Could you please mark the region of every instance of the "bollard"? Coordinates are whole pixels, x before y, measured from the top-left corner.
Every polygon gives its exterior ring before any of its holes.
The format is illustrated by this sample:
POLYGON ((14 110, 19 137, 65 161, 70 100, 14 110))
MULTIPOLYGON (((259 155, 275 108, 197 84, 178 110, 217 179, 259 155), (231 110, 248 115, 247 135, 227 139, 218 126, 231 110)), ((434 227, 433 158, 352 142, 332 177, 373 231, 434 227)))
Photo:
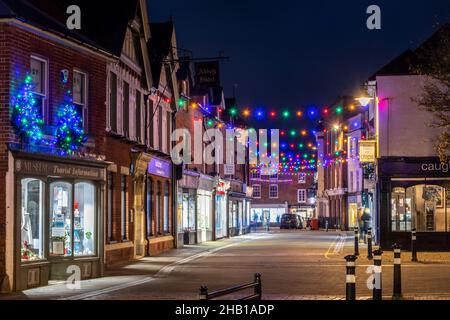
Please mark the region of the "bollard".
POLYGON ((356 270, 355 262, 358 256, 354 255, 349 255, 345 257, 346 263, 346 300, 356 300, 356 283, 355 268, 356 270))
POLYGON ((329 231, 329 223, 327 219, 325 222, 326 233, 327 232, 329 231))
POLYGON ((393 299, 400 299, 402 298, 402 294, 401 273, 401 246, 397 244, 393 244, 394 256, 394 267, 393 288, 393 299))
POLYGON ((372 228, 369 228, 368 230, 367 237, 368 253, 367 258, 368 260, 372 260, 373 259, 372 248, 372 228))
POLYGON ((208 288, 205 286, 201 286, 200 289, 199 300, 208 300, 208 288))
POLYGON ((373 250, 374 268, 374 277, 373 296, 373 300, 382 300, 382 254, 383 252, 379 249, 374 251, 373 250))
POLYGON ((259 300, 262 300, 262 287, 261 274, 258 273, 254 275, 254 281, 256 285, 255 286, 254 290, 254 294, 257 295, 259 300))
POLYGON ((416 262, 418 261, 417 257, 417 253, 416 240, 417 240, 416 235, 416 229, 414 228, 411 233, 411 244, 412 258, 412 262, 416 262))
POLYGON ((359 236, 358 227, 355 227, 354 231, 355 233, 355 237, 354 250, 354 254, 355 256, 359 256, 359 236))

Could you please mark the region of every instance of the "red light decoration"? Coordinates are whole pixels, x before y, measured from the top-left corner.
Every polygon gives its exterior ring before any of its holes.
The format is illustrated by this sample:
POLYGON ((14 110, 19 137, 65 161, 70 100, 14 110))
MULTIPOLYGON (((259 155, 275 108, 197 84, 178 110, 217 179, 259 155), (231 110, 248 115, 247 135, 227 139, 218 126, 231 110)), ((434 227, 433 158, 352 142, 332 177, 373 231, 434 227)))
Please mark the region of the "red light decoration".
POLYGON ((166 98, 165 101, 165 102, 169 104, 173 101, 169 98, 166 98))
POLYGON ((274 118, 276 115, 276 113, 274 112, 270 112, 270 117, 274 118))
POLYGON ((301 117, 303 113, 300 111, 298 111, 297 114, 298 117, 301 117))

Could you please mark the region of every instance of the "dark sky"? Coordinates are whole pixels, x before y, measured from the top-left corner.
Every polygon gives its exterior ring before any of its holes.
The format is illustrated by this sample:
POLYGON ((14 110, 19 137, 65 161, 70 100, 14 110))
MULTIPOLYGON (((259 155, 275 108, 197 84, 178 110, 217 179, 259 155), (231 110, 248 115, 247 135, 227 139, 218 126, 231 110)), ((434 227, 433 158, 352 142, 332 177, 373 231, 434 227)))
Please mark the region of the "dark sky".
POLYGON ((450 4, 448 0, 405 1, 401 0, 312 0, 279 0, 275 1, 233 0, 148 0, 149 13, 151 21, 166 21, 172 14, 176 27, 178 46, 192 50, 195 57, 217 56, 220 51, 231 57, 231 61, 222 63, 221 69, 223 86, 227 95, 232 96, 233 85, 237 83, 237 97, 240 104, 254 109, 262 105, 268 109, 292 109, 305 108, 309 105, 323 106, 332 102, 340 95, 351 95, 375 71, 408 48, 414 48, 430 35, 436 22, 448 21, 450 4), (366 8, 372 4, 380 5, 382 14, 382 30, 372 32, 366 28, 366 8))

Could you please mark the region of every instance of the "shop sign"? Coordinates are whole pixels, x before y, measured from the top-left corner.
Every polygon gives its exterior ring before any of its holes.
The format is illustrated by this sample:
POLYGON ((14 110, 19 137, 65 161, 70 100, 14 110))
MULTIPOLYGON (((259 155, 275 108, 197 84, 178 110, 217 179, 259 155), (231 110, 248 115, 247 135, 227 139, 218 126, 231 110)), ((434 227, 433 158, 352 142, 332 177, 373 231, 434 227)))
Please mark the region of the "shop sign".
POLYGON ((375 163, 376 159, 376 141, 361 140, 360 142, 359 140, 359 152, 360 162, 363 163, 375 163))
POLYGON ((196 83, 201 86, 208 87, 220 87, 220 82, 219 61, 212 61, 210 62, 200 62, 195 64, 196 78, 196 83))
POLYGON ((15 172, 22 174, 53 176, 68 177, 73 178, 88 179, 95 180, 104 179, 104 169, 79 166, 75 165, 60 163, 55 163, 43 161, 37 161, 21 159, 17 159, 15 163, 15 172))
POLYGON ((185 188, 193 189, 197 189, 199 186, 199 180, 198 176, 194 176, 186 174, 183 174, 183 176, 182 180, 179 181, 179 186, 185 188))
POLYGON ((224 174, 227 175, 235 175, 235 165, 233 164, 225 164, 224 167, 224 174))
POLYGON ((199 182, 198 185, 198 189, 211 192, 214 187, 214 179, 203 176, 200 176, 199 182))
POLYGON ((166 178, 171 178, 171 164, 168 162, 154 157, 149 161, 148 168, 148 173, 154 175, 166 178))
POLYGON ((381 160, 379 163, 379 170, 382 175, 398 175, 409 176, 432 177, 446 177, 450 176, 450 163, 440 163, 437 158, 436 161, 431 160, 427 161, 418 161, 413 159, 406 158, 396 161, 381 160))

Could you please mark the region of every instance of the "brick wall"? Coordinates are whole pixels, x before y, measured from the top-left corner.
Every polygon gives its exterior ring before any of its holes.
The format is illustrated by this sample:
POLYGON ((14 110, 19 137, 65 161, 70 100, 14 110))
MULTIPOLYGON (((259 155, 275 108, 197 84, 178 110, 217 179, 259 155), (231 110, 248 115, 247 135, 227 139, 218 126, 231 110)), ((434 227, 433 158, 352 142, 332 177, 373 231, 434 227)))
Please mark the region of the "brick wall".
POLYGON ((88 73, 88 82, 89 134, 96 144, 87 151, 97 154, 104 154, 106 149, 105 138, 105 129, 106 65, 106 58, 85 50, 77 49, 60 41, 51 40, 41 34, 36 34, 12 24, 0 23, 0 287, 2 280, 2 276, 5 272, 5 215, 6 209, 5 188, 10 187, 5 185, 5 176, 8 169, 8 158, 7 142, 20 142, 12 129, 10 118, 10 92, 14 92, 25 76, 30 70, 30 56, 33 54, 48 60, 49 81, 48 100, 49 119, 53 119, 56 112, 56 108, 63 100, 65 91, 72 88, 72 76, 74 67, 88 73), (69 83, 64 87, 60 80, 60 72, 63 68, 70 71, 69 83))

